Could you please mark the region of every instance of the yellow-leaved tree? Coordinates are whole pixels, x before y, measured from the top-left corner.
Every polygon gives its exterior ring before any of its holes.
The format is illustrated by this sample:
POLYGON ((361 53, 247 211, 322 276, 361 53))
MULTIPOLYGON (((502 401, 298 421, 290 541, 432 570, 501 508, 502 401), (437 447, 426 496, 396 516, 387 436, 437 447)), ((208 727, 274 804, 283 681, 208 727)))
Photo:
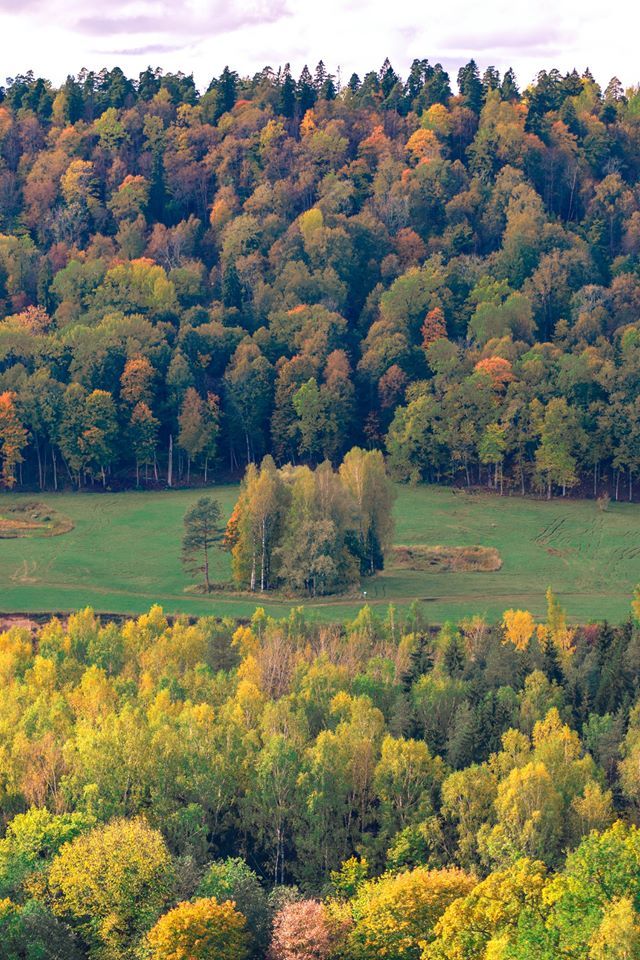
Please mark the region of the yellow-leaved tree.
POLYGON ((248 955, 249 935, 246 928, 246 919, 236 908, 234 903, 228 900, 221 903, 214 897, 181 903, 160 918, 148 934, 147 943, 151 960, 244 960, 248 955))
POLYGON ((504 632, 504 643, 510 642, 520 651, 525 651, 528 647, 530 641, 535 631, 535 622, 533 616, 528 611, 511 609, 504 612, 502 624, 504 632))
POLYGON ((546 591, 547 607, 547 622, 546 627, 548 639, 555 645, 562 659, 567 660, 575 651, 574 641, 575 635, 575 630, 567 626, 565 610, 561 606, 550 586, 546 591))
POLYGON ((425 943, 430 942, 435 924, 453 901, 470 893, 476 883, 473 876, 457 868, 430 870, 419 867, 413 870, 394 875, 387 875, 363 884, 353 902, 354 927, 348 938, 346 954, 353 960, 418 960, 425 943))
POLYGON ((543 863, 526 858, 519 859, 505 869, 492 872, 467 895, 456 900, 447 909, 436 925, 434 941, 425 947, 421 960, 474 960, 481 957, 485 960, 507 934, 516 928, 521 912, 526 909, 540 912, 542 905, 542 895, 546 880, 546 869, 543 863))
POLYGON ((134 960, 140 940, 154 922, 171 899, 174 879, 171 858, 161 834, 141 819, 115 819, 106 825, 98 827, 64 845, 53 861, 49 870, 47 887, 53 911, 77 929, 88 944, 90 956, 106 960, 134 960))

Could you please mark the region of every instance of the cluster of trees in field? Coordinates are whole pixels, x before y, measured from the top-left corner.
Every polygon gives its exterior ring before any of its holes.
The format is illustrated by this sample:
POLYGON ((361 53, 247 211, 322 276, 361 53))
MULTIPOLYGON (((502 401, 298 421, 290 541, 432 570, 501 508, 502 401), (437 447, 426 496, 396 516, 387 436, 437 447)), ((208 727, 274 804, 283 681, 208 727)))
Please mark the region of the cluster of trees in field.
POLYGON ((538 622, 525 610, 507 610, 500 625, 476 617, 430 630, 418 605, 402 616, 390 606, 383 619, 366 606, 345 626, 310 626, 300 608, 278 621, 258 609, 248 624, 212 618, 169 623, 158 606, 136 620, 101 623, 90 609, 40 627, 36 636, 18 625, 0 635, 0 815, 0 942, 5 960, 249 960, 372 960, 381 956, 402 960, 598 960, 636 956, 640 945, 640 833, 635 825, 640 799, 640 591, 635 594, 633 618, 616 628, 604 623, 572 628, 550 589, 547 617, 538 622))
MULTIPOLYGON (((249 465, 239 497, 226 528, 223 545, 231 551, 234 582, 241 586, 263 591, 281 585, 298 592, 307 591, 313 595, 338 592, 359 583, 362 576, 372 575, 383 568, 385 552, 390 545, 393 531, 392 507, 394 492, 381 451, 353 448, 345 457, 337 473, 327 460, 313 470, 306 466, 277 468, 270 455, 264 458, 259 468, 249 465)), ((189 519, 184 520, 189 531, 189 519)))
POLYGON ((386 449, 397 477, 428 480, 451 479, 553 493, 577 486, 631 497, 640 462, 640 187, 640 92, 612 80, 603 90, 590 73, 544 71, 521 92, 512 73, 480 72, 473 60, 459 71, 457 91, 441 66, 417 59, 404 79, 388 63, 340 88, 322 64, 294 79, 287 68, 243 78, 227 68, 200 94, 189 76, 147 70, 134 81, 117 69, 71 77, 59 88, 30 74, 13 78, 0 93, 0 462, 3 484, 50 487, 65 483, 187 482, 191 471, 234 473, 270 452, 277 463, 338 461, 355 444, 386 449))

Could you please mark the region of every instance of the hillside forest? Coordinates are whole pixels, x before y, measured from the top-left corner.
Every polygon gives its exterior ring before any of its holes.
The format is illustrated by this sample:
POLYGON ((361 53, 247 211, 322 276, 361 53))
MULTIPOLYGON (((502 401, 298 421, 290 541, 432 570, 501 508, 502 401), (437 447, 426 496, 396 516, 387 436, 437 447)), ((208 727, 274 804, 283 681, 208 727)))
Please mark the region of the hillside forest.
POLYGON ((339 462, 352 446, 383 449, 398 480, 484 484, 503 492, 582 493, 631 499, 640 465, 640 89, 624 90, 615 77, 602 87, 590 73, 543 71, 522 91, 514 75, 469 63, 458 72, 456 87, 440 65, 417 59, 403 78, 389 64, 340 85, 323 64, 295 79, 288 67, 243 78, 228 67, 200 92, 190 76, 148 69, 132 80, 119 69, 70 76, 60 88, 31 73, 10 79, 0 93, 0 466, 5 487, 23 489, 189 483, 238 476, 269 453, 277 464, 339 462))

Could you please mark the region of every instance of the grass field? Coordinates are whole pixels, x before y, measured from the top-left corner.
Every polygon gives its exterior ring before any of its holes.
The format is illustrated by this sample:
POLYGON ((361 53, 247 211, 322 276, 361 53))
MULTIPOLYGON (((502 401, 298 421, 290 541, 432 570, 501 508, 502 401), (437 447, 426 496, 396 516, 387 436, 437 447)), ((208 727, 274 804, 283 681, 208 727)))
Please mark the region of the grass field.
MULTIPOLYGON (((501 570, 486 573, 419 572, 393 567, 363 586, 367 602, 380 607, 392 602, 403 608, 416 599, 422 600, 432 623, 476 613, 498 618, 508 606, 526 607, 539 616, 545 612, 545 589, 551 584, 574 622, 600 619, 621 620, 627 616, 633 586, 640 581, 640 505, 613 504, 603 513, 594 502, 507 498, 436 487, 401 488, 395 505, 397 544, 485 545, 497 548, 503 561, 501 570)), ((0 612, 35 612, 72 610, 89 605, 102 612, 141 613, 158 601, 168 612, 247 616, 261 603, 272 613, 285 613, 293 604, 221 593, 203 596, 184 593, 190 582, 179 561, 183 512, 203 491, 108 494, 0 495, 0 512, 19 501, 37 500, 73 521, 74 530, 61 536, 0 539, 0 612)), ((309 616, 326 620, 351 618, 363 601, 337 600, 306 602, 309 616)), ((218 551, 213 562, 213 577, 226 582, 230 578, 229 556, 218 551)), ((236 486, 210 488, 229 513, 237 494, 236 486)))

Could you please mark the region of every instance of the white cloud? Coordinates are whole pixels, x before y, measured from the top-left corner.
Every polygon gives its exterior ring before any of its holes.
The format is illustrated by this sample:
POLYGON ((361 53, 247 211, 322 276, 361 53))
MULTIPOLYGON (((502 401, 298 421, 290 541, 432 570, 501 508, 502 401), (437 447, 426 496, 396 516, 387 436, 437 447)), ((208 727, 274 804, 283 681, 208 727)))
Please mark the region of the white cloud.
POLYGON ((295 73, 307 62, 312 69, 321 57, 330 69, 340 68, 345 81, 354 70, 360 74, 379 67, 385 56, 404 74, 414 57, 426 57, 433 63, 441 61, 455 79, 456 68, 473 56, 481 66, 514 67, 522 85, 527 85, 540 68, 583 69, 588 65, 603 85, 615 72, 627 86, 640 81, 636 39, 640 28, 640 6, 633 0, 624 0, 613 10, 597 0, 538 0, 537 4, 517 5, 510 0, 459 0, 447 5, 410 0, 392 5, 388 0, 324 0, 319 4, 304 0, 191 0, 181 3, 170 0, 53 0, 0 0, 0 62, 8 75, 32 68, 58 82, 84 66, 96 69, 117 64, 133 75, 150 64, 193 73, 201 87, 227 63, 248 75, 268 64, 276 66, 290 60, 295 73))

